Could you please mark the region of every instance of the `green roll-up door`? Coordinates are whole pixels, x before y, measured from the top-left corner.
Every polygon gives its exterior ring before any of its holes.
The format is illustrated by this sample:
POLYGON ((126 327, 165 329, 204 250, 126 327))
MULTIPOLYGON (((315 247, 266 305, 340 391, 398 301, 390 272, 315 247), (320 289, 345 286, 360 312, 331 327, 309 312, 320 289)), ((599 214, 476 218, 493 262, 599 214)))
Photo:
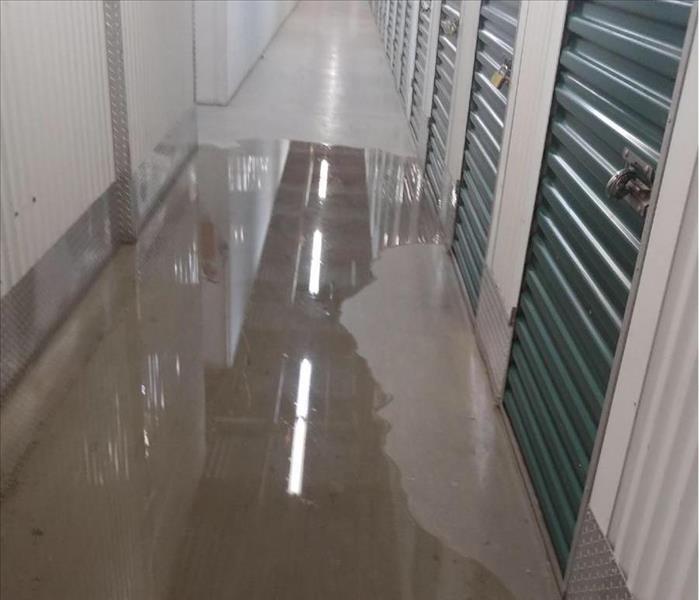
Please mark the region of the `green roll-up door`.
POLYGON ((518 25, 519 3, 509 0, 484 0, 481 5, 476 56, 472 81, 468 122, 466 132, 461 182, 459 183, 453 245, 454 255, 474 313, 477 306, 482 268, 484 263, 490 226, 494 193, 500 157, 503 131, 509 93, 509 75, 514 54, 514 44, 518 25))
POLYGON ((396 85, 399 85, 400 53, 400 46, 402 42, 402 35, 404 24, 406 2, 397 2, 396 4, 394 26, 390 56, 390 60, 391 68, 396 85))
POLYGON ((412 97, 409 123, 415 142, 419 142, 419 133, 420 113, 424 97, 428 59, 429 33, 431 18, 431 2, 428 0, 420 0, 418 7, 419 12, 418 17, 418 26, 416 35, 415 58, 412 83, 412 97))
POLYGON ((440 188, 446 171, 447 141, 449 128, 451 101, 455 76, 455 66, 457 55, 458 32, 461 4, 460 0, 442 0, 440 11, 440 22, 431 110, 429 122, 425 169, 425 192, 434 204, 438 205, 440 201, 440 188))
POLYGON ((504 403, 527 465, 561 568, 565 569, 592 450, 638 252, 644 219, 638 198, 646 197, 658 159, 692 2, 674 1, 597 1, 572 4, 567 18, 544 160, 514 332, 504 403), (613 176, 624 168, 637 190, 632 196, 606 187, 613 176))
POLYGON ((417 7, 417 2, 406 2, 404 8, 403 30, 402 35, 399 77, 398 88, 402 99, 406 106, 409 99, 408 94, 409 80, 408 76, 409 66, 409 52, 411 44, 411 33, 413 18, 413 10, 417 7))

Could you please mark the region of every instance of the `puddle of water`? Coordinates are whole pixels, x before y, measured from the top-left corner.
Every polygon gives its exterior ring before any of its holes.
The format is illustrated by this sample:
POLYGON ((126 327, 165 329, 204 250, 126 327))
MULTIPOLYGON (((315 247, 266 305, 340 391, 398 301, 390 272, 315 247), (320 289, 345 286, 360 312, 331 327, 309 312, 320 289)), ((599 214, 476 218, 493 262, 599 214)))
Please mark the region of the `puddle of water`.
MULTIPOLYGON (((363 301, 357 292, 381 288, 384 275, 372 273, 372 263, 386 247, 439 240, 438 227, 418 197, 419 172, 411 161, 378 152, 293 142, 249 142, 228 150, 203 147, 173 189, 128 260, 121 259, 132 288, 123 303, 112 306, 104 284, 98 284, 110 326, 65 393, 53 400, 53 410, 14 475, 16 483, 2 501, 1 594, 8 598, 227 598, 266 599, 281 598, 414 599, 513 598, 499 578, 472 554, 464 555, 413 519, 411 491, 406 498, 406 461, 390 448, 393 434, 404 435, 395 411, 419 417, 385 372, 390 388, 381 389, 351 332, 339 320, 354 295, 359 312, 375 313, 377 331, 390 329, 391 305, 363 301)), ((410 445, 432 452, 417 434, 410 445)), ((109 268, 103 277, 117 277, 109 268)))

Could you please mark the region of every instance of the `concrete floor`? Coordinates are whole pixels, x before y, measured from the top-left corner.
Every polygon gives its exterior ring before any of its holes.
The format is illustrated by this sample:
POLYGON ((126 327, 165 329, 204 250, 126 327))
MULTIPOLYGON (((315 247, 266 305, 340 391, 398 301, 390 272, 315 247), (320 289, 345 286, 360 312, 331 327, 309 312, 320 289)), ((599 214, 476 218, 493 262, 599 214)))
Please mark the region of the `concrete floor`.
POLYGON ((410 139, 388 71, 365 74, 377 89, 360 91, 364 52, 386 65, 366 4, 303 4, 295 11, 241 91, 248 121, 230 108, 204 110, 202 131, 218 122, 223 133, 213 145, 204 144, 173 186, 135 246, 121 249, 3 406, 0 594, 3 598, 264 599, 541 600, 558 597, 554 579, 515 461, 492 398, 448 253, 431 207, 421 197, 422 175, 414 160, 372 148, 383 146, 404 155, 395 133, 410 139), (286 69, 285 44, 298 48, 303 31, 311 47, 337 46, 335 68, 322 60, 303 66, 304 77, 338 93, 303 114, 303 101, 284 107, 281 103, 308 93, 289 78, 279 87, 277 108, 255 109, 252 101, 278 73, 286 69), (361 99, 364 93, 384 98, 375 126, 361 99), (286 135, 360 146, 352 148, 283 140, 286 135), (279 123, 263 123, 266 109, 279 114, 279 123), (263 140, 235 141, 232 136, 251 137, 254 128, 263 140), (336 35, 317 27, 320 18, 336 35))
POLYGON ((415 150, 399 95, 396 91, 383 46, 367 2, 359 0, 345 2, 338 0, 324 1, 312 0, 299 3, 282 26, 260 60, 245 80, 227 107, 201 106, 197 108, 200 142, 227 147, 231 141, 241 139, 290 139, 367 148, 378 148, 405 156, 415 156, 415 150))

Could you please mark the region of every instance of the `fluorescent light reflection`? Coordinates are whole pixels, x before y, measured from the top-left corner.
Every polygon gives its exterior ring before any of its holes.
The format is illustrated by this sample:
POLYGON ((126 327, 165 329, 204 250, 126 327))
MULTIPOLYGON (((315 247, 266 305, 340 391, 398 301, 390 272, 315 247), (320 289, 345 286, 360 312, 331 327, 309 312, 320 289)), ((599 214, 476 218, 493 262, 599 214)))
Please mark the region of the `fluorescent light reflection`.
POLYGON ((287 492, 291 495, 300 495, 302 490, 306 440, 307 432, 307 420, 309 408, 309 399, 312 368, 312 363, 305 358, 300 362, 299 378, 296 405, 296 415, 293 434, 287 492))
POLYGON ((322 159, 320 165, 319 178, 318 191, 318 195, 320 199, 326 199, 327 191, 327 185, 329 164, 326 159, 322 159))
POLYGON ((319 293, 320 271, 323 237, 322 233, 318 230, 315 230, 313 237, 310 271, 309 278, 308 289, 309 293, 315 295, 319 293))

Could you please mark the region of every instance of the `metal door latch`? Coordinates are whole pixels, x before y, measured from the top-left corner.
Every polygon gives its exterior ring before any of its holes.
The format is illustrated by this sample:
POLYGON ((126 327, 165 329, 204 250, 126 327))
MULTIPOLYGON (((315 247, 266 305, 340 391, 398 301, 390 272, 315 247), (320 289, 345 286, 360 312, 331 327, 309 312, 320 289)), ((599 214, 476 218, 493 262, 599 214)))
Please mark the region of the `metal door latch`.
POLYGON ((448 19, 443 19, 441 23, 441 27, 444 33, 448 36, 455 35, 458 31, 459 21, 453 18, 446 18, 448 19))
POLYGON ((511 64, 509 60, 505 60, 498 69, 498 70, 493 73, 490 79, 492 83, 498 90, 502 88, 504 84, 509 82, 510 80, 511 64))
POLYGON ((627 148, 624 148, 622 155, 625 161, 625 167, 614 173, 607 183, 605 189, 608 197, 615 199, 624 199, 640 216, 645 217, 650 201, 650 195, 655 173, 653 167, 627 148))

